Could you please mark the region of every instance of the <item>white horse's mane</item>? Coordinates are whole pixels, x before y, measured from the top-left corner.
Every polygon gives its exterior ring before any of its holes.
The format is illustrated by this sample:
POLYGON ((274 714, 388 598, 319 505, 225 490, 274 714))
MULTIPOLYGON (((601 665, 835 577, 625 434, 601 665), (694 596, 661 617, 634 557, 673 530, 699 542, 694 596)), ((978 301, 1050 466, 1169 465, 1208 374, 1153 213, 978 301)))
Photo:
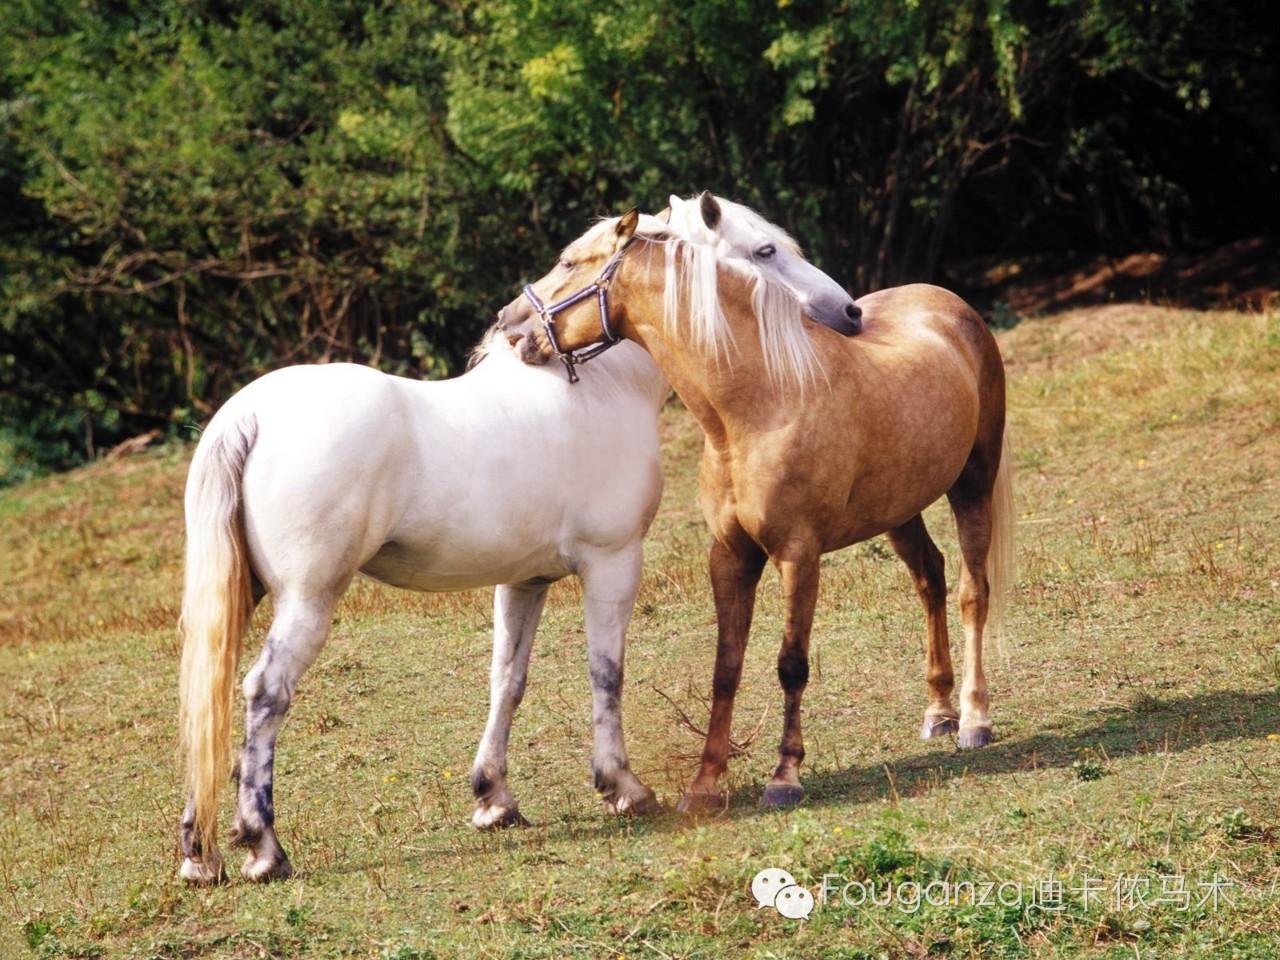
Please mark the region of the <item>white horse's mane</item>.
MULTIPOLYGON (((682 205, 683 216, 673 210, 670 222, 644 216, 636 234, 665 246, 664 323, 674 331, 683 317, 693 345, 719 362, 731 363, 736 340, 721 305, 717 280, 719 265, 746 277, 752 291, 752 306, 767 376, 774 389, 807 392, 825 373, 807 329, 799 302, 786 286, 775 281, 749 260, 721 257, 721 248, 698 214, 697 198, 682 205)), ((732 219, 744 230, 796 255, 803 256, 798 245, 786 232, 743 205, 717 198, 724 218, 732 219)))

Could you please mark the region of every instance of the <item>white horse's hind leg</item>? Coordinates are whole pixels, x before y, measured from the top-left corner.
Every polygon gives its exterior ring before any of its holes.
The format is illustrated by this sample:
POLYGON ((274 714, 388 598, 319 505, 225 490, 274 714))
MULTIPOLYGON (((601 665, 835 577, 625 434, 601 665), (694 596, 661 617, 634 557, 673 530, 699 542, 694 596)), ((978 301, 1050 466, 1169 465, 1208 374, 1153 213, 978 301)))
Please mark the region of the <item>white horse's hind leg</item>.
POLYGON ((490 683, 491 689, 488 721, 472 768, 471 781, 476 803, 472 824, 481 829, 528 825, 507 785, 507 749, 513 716, 524 694, 533 638, 541 617, 548 587, 546 583, 499 585, 495 591, 494 635, 490 683))
POLYGON ((593 769, 595 786, 609 812, 619 815, 647 815, 661 810, 655 794, 630 771, 622 728, 621 701, 624 676, 624 652, 625 638, 638 588, 641 569, 641 551, 638 543, 632 547, 606 558, 593 560, 581 573, 584 591, 590 677, 593 699, 593 769))
POLYGON ((181 833, 184 861, 180 869, 180 876, 189 883, 201 886, 207 886, 226 882, 226 874, 222 855, 216 846, 205 850, 195 826, 195 805, 193 796, 189 798, 183 817, 181 833))
POLYGON ((275 616, 261 655, 244 679, 245 717, 245 739, 238 772, 239 784, 237 810, 230 836, 231 845, 249 850, 249 856, 241 871, 246 880, 258 882, 291 877, 292 867, 274 831, 273 768, 276 739, 300 677, 317 656, 327 636, 336 597, 328 596, 301 601, 278 600, 275 616))

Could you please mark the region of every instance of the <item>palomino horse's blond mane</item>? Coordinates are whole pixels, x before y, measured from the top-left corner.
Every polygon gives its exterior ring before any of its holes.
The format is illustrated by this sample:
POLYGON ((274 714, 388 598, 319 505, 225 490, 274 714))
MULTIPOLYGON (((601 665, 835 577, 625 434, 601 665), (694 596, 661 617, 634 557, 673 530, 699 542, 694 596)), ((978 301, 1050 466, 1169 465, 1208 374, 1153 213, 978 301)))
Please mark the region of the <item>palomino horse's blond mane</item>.
MULTIPOLYGON (((826 377, 797 298, 786 287, 746 260, 720 258, 719 249, 697 234, 704 226, 675 216, 669 224, 646 216, 637 231, 637 237, 663 246, 665 253, 664 322, 670 330, 685 329, 692 347, 731 368, 738 345, 721 303, 718 272, 723 268, 742 277, 751 293, 751 304, 769 385, 775 390, 805 393, 826 377)), ((799 247, 788 234, 744 207, 720 200, 727 216, 751 218, 748 225, 780 246, 799 254, 799 247)))

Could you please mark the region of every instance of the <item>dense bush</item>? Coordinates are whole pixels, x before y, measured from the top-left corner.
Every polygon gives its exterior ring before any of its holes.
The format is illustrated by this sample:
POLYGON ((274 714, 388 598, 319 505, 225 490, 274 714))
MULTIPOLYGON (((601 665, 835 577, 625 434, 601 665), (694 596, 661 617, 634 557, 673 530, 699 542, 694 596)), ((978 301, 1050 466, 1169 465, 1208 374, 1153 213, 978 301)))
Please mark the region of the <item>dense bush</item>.
POLYGON ((138 431, 200 423, 237 387, 269 367, 306 360, 357 359, 417 377, 451 372, 497 308, 593 216, 707 187, 744 200, 792 229, 820 263, 855 290, 936 276, 948 258, 981 253, 1191 243, 1274 229, 1280 204, 1275 15, 1268 0, 912 0, 635 0, 626 4, 496 0, 368 4, 259 2, 20 0, 0 10, 0 464, 9 480, 45 466, 65 466, 138 431))

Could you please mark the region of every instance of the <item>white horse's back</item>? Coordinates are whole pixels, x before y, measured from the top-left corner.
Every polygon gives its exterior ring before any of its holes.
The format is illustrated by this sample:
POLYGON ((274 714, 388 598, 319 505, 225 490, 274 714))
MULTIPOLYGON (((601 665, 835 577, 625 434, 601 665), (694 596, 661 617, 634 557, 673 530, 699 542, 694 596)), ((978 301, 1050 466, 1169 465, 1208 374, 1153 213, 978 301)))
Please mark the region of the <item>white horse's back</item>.
POLYGON ((581 543, 614 545, 643 535, 662 491, 655 414, 666 393, 666 384, 647 354, 628 343, 596 359, 580 384, 570 385, 558 369, 528 367, 501 347, 465 375, 446 381, 418 382, 350 364, 290 367, 265 376, 238 393, 215 418, 207 437, 249 415, 257 422, 257 439, 244 471, 243 492, 246 531, 253 571, 273 594, 302 576, 338 589, 357 571, 396 586, 419 590, 454 590, 573 573, 582 559, 581 543))

